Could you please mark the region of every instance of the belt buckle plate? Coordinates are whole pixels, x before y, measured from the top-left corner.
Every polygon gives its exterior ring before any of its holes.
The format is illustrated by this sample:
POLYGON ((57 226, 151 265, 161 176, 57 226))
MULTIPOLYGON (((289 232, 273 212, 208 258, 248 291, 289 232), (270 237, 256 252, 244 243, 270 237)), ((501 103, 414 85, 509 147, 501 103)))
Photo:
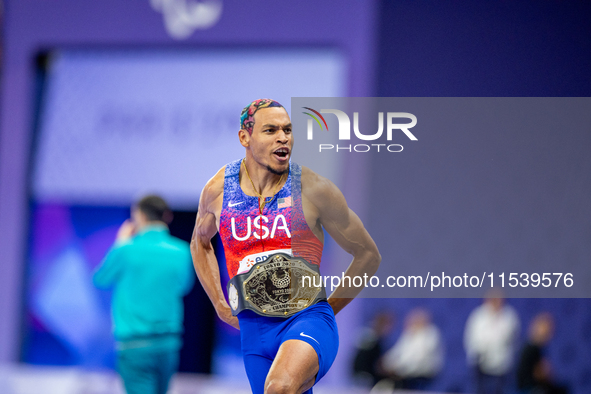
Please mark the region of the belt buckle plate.
POLYGON ((323 288, 312 285, 321 282, 320 274, 312 269, 304 259, 290 256, 283 253, 276 253, 253 267, 243 283, 243 293, 247 302, 262 315, 281 317, 290 316, 304 309, 312 304, 323 288), (304 277, 309 278, 304 281, 304 277))

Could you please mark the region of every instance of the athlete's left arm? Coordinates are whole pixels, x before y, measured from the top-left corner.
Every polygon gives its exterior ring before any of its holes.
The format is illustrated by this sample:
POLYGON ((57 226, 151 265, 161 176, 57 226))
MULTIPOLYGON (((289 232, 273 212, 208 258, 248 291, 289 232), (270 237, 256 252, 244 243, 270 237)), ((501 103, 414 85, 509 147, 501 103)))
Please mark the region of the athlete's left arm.
MULTIPOLYGON (((330 181, 308 170, 302 173, 302 192, 317 210, 319 222, 339 245, 347 252, 352 255, 353 259, 346 271, 345 275, 350 277, 366 275, 370 277, 375 274, 382 259, 375 243, 365 228, 359 217, 349 208, 341 191, 330 181)), ((363 287, 347 287, 342 284, 329 296, 328 301, 336 314, 355 298, 361 291, 363 287)))

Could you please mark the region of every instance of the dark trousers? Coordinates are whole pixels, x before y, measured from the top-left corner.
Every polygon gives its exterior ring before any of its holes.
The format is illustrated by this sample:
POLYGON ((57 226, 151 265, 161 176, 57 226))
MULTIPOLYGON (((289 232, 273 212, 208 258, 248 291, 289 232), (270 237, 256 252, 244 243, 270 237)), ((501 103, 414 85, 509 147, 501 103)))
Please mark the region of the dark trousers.
POLYGON ((427 390, 433 379, 424 377, 417 377, 413 378, 405 378, 400 380, 399 384, 395 387, 408 390, 416 390, 418 391, 427 390))
POLYGON ((117 352, 117 369, 124 383, 127 394, 166 394, 170 380, 178 368, 179 360, 179 350, 174 350, 146 348, 128 349, 117 352))
POLYGON ((498 376, 492 375, 487 374, 481 371, 479 367, 476 367, 476 394, 504 394, 506 390, 505 391, 506 381, 506 375, 502 375, 498 376))

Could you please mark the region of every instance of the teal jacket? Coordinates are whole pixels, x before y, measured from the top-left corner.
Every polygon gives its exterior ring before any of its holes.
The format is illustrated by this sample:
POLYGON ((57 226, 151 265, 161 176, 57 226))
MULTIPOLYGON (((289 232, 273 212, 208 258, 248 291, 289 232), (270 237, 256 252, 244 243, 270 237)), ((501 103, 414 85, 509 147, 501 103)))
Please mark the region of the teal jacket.
POLYGON ((128 241, 115 243, 95 272, 93 278, 94 285, 100 288, 114 288, 112 304, 112 310, 115 338, 119 341, 165 334, 181 334, 183 330, 183 319, 184 313, 183 298, 191 289, 195 280, 195 274, 192 265, 189 244, 184 241, 170 235, 167 227, 163 225, 150 225, 128 241))

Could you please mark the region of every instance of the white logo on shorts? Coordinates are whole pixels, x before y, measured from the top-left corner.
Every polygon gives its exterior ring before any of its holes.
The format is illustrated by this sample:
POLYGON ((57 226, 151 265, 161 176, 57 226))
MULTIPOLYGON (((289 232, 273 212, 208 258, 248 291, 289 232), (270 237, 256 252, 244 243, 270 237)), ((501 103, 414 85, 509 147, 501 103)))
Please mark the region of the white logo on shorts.
POLYGON ((302 331, 300 334, 300 336, 307 337, 313 340, 319 344, 320 345, 318 341, 312 337, 303 333, 302 331))

